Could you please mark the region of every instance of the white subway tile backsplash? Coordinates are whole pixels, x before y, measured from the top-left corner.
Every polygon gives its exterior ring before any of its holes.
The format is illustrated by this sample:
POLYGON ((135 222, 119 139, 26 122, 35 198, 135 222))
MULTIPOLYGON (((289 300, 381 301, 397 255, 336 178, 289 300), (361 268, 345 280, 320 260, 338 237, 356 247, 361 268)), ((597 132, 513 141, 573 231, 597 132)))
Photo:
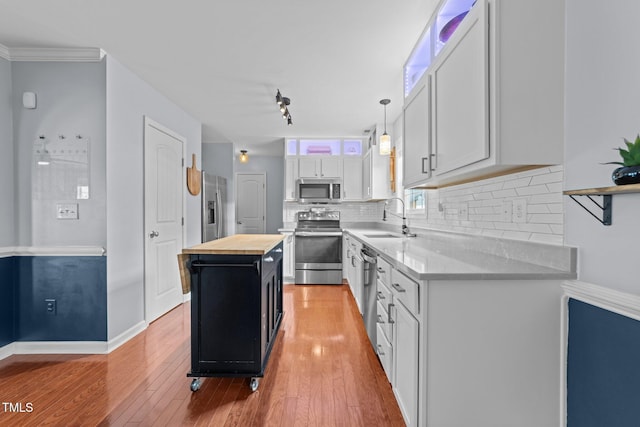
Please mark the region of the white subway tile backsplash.
MULTIPOLYGON (((492 193, 493 199, 500 199, 517 197, 519 195, 517 194, 516 189, 510 188, 512 189, 506 189, 498 191, 495 191, 492 193)), ((530 188, 528 187, 523 187, 526 188, 530 188)), ((518 189, 519 193, 520 189, 518 189)))
POLYGON ((514 188, 525 187, 529 185, 532 179, 531 177, 522 177, 524 178, 515 179, 508 181, 505 182, 503 188, 505 189, 510 188, 514 188))
POLYGON ((549 193, 549 191, 547 187, 548 186, 543 184, 541 185, 533 185, 516 189, 517 193, 517 195, 522 196, 540 194, 545 194, 549 193))
POLYGON ((530 185, 535 185, 551 183, 555 183, 559 182, 562 183, 563 177, 563 172, 552 172, 542 175, 537 175, 531 178, 531 182, 530 185))
MULTIPOLYGON (((564 223, 564 204, 562 192, 563 180, 563 167, 558 165, 521 172, 434 190, 427 190, 427 212, 412 212, 407 214, 409 227, 438 230, 519 240, 541 242, 561 245, 563 241, 564 223), (516 205, 513 201, 524 202, 524 217, 517 217, 516 205), (511 212, 504 213, 504 206, 511 207, 511 212)), ((341 204, 329 206, 341 211, 341 220, 345 222, 381 222, 383 207, 383 202, 346 202, 341 204)), ((292 202, 284 202, 283 218, 284 222, 295 222, 296 211, 309 209, 309 205, 302 205, 292 202)), ((389 215, 387 224, 395 226, 401 224, 401 219, 389 215)))

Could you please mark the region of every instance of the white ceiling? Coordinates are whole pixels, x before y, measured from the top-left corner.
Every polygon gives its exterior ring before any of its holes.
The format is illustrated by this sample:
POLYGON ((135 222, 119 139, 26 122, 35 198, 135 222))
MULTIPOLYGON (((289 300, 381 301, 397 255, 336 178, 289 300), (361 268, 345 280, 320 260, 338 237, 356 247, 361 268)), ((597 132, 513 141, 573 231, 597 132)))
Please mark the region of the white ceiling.
POLYGON ((381 98, 391 98, 387 111, 388 123, 400 116, 402 101, 402 66, 428 20, 438 0, 244 0, 0 0, 0 44, 10 48, 33 47, 92 47, 101 48, 203 123, 203 142, 229 142, 258 151, 267 147, 281 147, 274 141, 287 136, 356 136, 383 119, 383 107, 378 103, 381 98), (275 92, 279 88, 283 96, 289 97, 293 126, 287 126, 275 104, 275 92))

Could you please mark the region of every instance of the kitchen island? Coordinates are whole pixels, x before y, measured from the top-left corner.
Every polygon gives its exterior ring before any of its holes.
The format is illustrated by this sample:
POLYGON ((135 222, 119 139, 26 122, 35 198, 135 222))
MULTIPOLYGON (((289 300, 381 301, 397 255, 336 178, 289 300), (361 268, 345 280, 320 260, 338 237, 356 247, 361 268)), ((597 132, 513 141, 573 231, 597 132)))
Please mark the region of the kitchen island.
POLYGON ((200 388, 200 377, 249 377, 251 390, 255 391, 264 372, 279 329, 283 313, 282 294, 282 235, 250 235, 238 234, 183 249, 183 254, 189 257, 186 266, 189 272, 192 298, 191 305, 191 371, 186 375, 194 378, 191 385, 192 392, 200 388))

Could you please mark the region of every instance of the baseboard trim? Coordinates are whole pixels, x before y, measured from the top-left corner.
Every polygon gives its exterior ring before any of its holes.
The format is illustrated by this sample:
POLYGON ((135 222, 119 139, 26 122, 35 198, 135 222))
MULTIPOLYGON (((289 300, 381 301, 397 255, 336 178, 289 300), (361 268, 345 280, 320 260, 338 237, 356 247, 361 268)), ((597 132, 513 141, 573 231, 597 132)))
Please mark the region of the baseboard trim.
POLYGON ((108 344, 106 341, 18 341, 14 343, 15 349, 14 354, 107 354, 108 344))
POLYGON ((111 352, 119 347, 140 333, 147 329, 148 325, 146 321, 142 321, 125 331, 119 335, 108 341, 107 348, 107 352, 111 352))
POLYGON ((13 355, 30 354, 107 354, 113 351, 140 333, 147 329, 147 323, 142 321, 131 328, 112 339, 108 341, 16 341, 0 348, 0 360, 1 360, 13 355))
POLYGON ((15 354, 15 343, 11 343, 0 348, 0 360, 4 359, 14 354, 15 354))

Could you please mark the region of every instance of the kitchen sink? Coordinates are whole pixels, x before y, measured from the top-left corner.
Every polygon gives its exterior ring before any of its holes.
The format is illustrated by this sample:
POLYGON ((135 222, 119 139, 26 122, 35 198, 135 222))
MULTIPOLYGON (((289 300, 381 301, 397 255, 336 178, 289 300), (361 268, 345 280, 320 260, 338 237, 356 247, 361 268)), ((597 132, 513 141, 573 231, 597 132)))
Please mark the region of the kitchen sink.
POLYGON ((403 236, 398 234, 384 233, 379 233, 381 234, 375 233, 377 234, 364 234, 365 237, 370 238, 402 238, 403 236))

